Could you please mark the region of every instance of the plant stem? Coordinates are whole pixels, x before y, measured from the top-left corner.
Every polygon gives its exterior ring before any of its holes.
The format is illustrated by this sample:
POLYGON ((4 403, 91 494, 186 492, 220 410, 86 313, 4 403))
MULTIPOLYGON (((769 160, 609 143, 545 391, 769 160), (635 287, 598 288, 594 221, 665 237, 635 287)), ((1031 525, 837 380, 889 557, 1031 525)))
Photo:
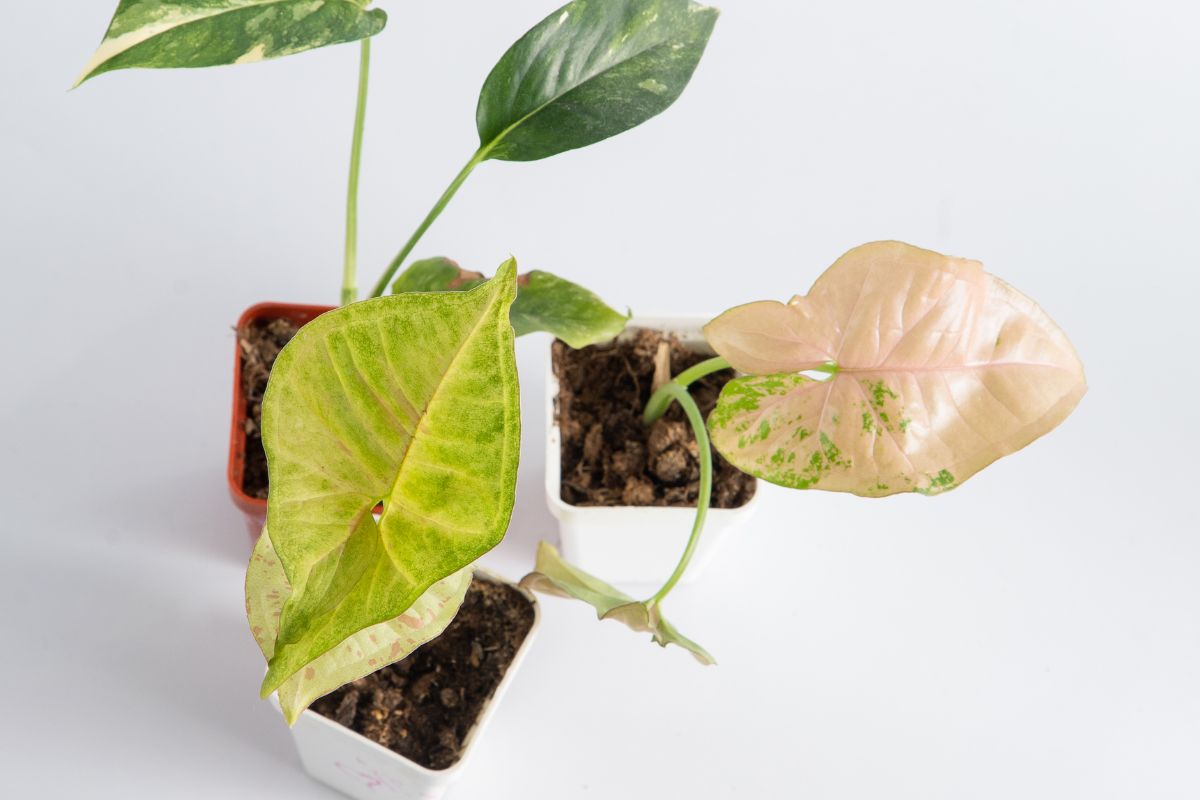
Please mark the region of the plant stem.
POLYGON ((356 109, 353 133, 347 194, 344 266, 340 305, 352 303, 358 299, 356 272, 357 262, 357 213, 359 180, 368 86, 370 58, 370 38, 363 38, 361 44, 356 109))
POLYGON ((678 399, 677 395, 668 390, 672 383, 681 388, 685 388, 695 381, 713 373, 730 367, 729 361, 721 357, 713 357, 697 364, 683 371, 670 382, 662 387, 652 395, 648 401, 643 414, 643 423, 648 426, 659 419, 665 412, 673 399, 678 399))
POLYGON ((483 147, 475 153, 447 188, 401 250, 391 262, 372 290, 371 297, 379 297, 385 292, 392 278, 424 234, 445 208, 475 167, 486 158, 490 148, 483 147))
MULTIPOLYGON (((674 587, 685 572, 698 544, 710 502, 713 476, 713 470, 711 448, 704 420, 697 405, 680 380, 690 371, 682 372, 679 377, 663 386, 659 391, 680 404, 691 425, 698 445, 700 473, 696 513, 692 531, 685 549, 674 571, 665 584, 645 603, 652 607, 660 603, 674 587)), ((704 364, 724 359, 712 359, 704 364)))

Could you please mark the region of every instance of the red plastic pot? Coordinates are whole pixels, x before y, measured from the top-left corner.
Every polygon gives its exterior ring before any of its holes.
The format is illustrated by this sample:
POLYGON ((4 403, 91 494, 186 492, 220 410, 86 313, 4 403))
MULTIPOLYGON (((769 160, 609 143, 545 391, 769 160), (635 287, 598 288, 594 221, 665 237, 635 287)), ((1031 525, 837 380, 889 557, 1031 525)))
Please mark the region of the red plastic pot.
POLYGON ((267 302, 251 306, 242 314, 237 323, 238 337, 235 341, 232 418, 227 476, 230 493, 234 503, 245 514, 248 531, 252 539, 257 539, 265 521, 267 510, 267 501, 246 494, 243 488, 246 446, 246 400, 242 386, 242 356, 239 342, 241 331, 256 321, 284 318, 303 325, 325 312, 331 310, 333 306, 304 305, 267 302))

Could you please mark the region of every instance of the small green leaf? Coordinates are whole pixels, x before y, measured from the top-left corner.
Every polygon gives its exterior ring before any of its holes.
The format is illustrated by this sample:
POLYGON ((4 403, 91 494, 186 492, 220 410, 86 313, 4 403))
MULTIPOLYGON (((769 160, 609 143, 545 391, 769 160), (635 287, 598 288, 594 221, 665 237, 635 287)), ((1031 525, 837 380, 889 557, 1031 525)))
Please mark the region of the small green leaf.
MULTIPOLYGON (((315 659, 281 685, 278 692, 281 707, 289 726, 317 698, 399 660, 442 633, 456 615, 471 582, 473 568, 467 567, 430 586, 401 616, 367 628, 343 640, 339 645, 315 659)), ((273 655, 280 613, 292 590, 265 527, 252 554, 246 577, 246 612, 253 634, 267 661, 273 655)))
POLYGON ((687 85, 702 55, 719 12, 688 0, 576 0, 555 11, 516 42, 494 67, 481 90, 477 111, 477 127, 486 158, 514 161, 532 161, 595 143, 637 126, 671 106, 687 85))
POLYGON ((520 437, 519 396, 509 308, 516 292, 516 262, 509 260, 492 280, 468 292, 406 293, 353 304, 327 313, 302 328, 277 358, 264 400, 263 433, 271 484, 267 523, 293 593, 282 609, 280 629, 263 686, 264 697, 307 664, 361 630, 403 614, 432 584, 469 564, 502 540, 513 506, 520 437), (377 524, 371 510, 382 501, 383 511, 377 524))
POLYGON ((253 62, 297 53, 320 47, 367 38, 380 32, 386 23, 385 11, 365 9, 366 0, 121 0, 105 37, 75 85, 105 72, 128 68, 190 68, 253 62))
POLYGON ((479 273, 464 270, 453 260, 443 257, 433 257, 415 261, 397 277, 392 286, 393 293, 414 292, 428 292, 470 289, 482 282, 484 277, 479 273))
MULTIPOLYGON (((538 332, 548 332, 576 349, 613 339, 623 331, 629 318, 604 303, 597 295, 578 285, 547 272, 535 270, 519 277, 517 297, 511 309, 511 321, 517 336, 538 332)), ((473 287, 484 279, 480 273, 462 269, 456 262, 443 256, 414 261, 393 283, 393 292, 427 292, 460 290, 473 287)))
POLYGON ((591 605, 597 612, 598 618, 616 620, 639 632, 651 632, 654 641, 663 647, 674 644, 688 650, 701 664, 712 665, 716 663, 712 656, 699 645, 678 633, 661 614, 660 605, 646 601, 638 601, 589 574, 566 562, 553 546, 543 541, 539 543, 534 572, 527 575, 521 581, 521 587, 554 596, 575 598, 591 605))
POLYGON ((534 332, 548 332, 577 349, 593 344, 613 339, 624 330, 630 316, 615 311, 589 290, 547 272, 534 270, 520 278, 517 298, 511 310, 511 320, 517 337, 534 332))

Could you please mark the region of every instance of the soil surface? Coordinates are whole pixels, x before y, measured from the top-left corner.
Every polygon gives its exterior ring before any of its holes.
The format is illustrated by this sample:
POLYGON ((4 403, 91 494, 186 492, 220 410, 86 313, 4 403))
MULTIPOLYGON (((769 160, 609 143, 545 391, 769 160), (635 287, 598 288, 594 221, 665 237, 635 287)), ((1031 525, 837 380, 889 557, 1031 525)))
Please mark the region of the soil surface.
POLYGON ((430 769, 445 769, 460 760, 466 735, 500 682, 533 624, 533 609, 526 595, 509 585, 476 577, 468 590, 460 612, 442 634, 404 659, 316 700, 311 709, 430 769))
MULTIPOLYGON (((647 430, 640 421, 650 395, 655 373, 655 359, 664 340, 669 350, 671 377, 706 358, 655 331, 639 329, 631 340, 592 346, 576 350, 557 340, 553 346, 553 365, 560 384, 557 413, 562 436, 562 470, 561 497, 565 502, 580 506, 695 506, 699 479, 698 446, 681 408, 674 402, 664 417, 647 430)), ((755 489, 754 479, 729 464, 714 449, 714 478, 711 507, 732 508, 748 503, 755 489)), ((705 418, 712 410, 722 387, 735 375, 732 369, 714 373, 691 385, 690 391, 705 418)))
POLYGON ((246 407, 245 433, 246 437, 242 489, 249 496, 264 499, 268 498, 268 474, 266 457, 261 438, 261 423, 262 403, 270 371, 279 353, 300 328, 291 320, 290 319, 257 320, 238 332, 241 355, 241 378, 246 407))

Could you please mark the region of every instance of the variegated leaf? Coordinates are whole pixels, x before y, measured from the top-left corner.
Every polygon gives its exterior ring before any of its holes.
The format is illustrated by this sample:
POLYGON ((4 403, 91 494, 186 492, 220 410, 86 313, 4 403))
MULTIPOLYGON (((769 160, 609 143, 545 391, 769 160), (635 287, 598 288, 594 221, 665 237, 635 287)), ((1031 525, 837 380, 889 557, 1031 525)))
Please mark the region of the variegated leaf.
POLYGON ((263 436, 270 478, 268 527, 293 592, 283 606, 279 632, 262 689, 265 696, 310 662, 361 630, 401 615, 433 584, 475 561, 504 537, 512 510, 520 441, 519 396, 509 308, 516 292, 516 264, 510 258, 491 280, 468 292, 397 294, 332 310, 301 328, 275 361, 263 404, 263 436), (371 510, 380 502, 383 508, 377 524, 371 510))
POLYGON ((719 12, 689 0, 575 0, 559 8, 519 39, 501 58, 483 85, 476 113, 482 153, 486 158, 516 161, 536 160, 595 143, 633 128, 665 110, 679 98, 701 59, 719 12))
MULTIPOLYGON (((395 618, 367 628, 343 640, 338 646, 315 659, 278 687, 278 696, 282 710, 289 725, 317 698, 406 657, 420 646, 441 634, 457 614, 471 582, 473 568, 466 567, 429 587, 404 613, 395 618)), ((246 575, 246 611, 253 635, 268 662, 273 655, 281 611, 291 592, 285 573, 271 542, 268 530, 264 528, 254 549, 246 575)))
POLYGON ((844 255, 818 279, 807 296, 796 296, 788 303, 756 302, 729 310, 704 328, 709 344, 745 375, 727 383, 708 422, 715 447, 735 466, 765 480, 795 488, 817 488, 875 497, 910 491, 933 495, 953 488, 998 458, 1018 450, 1057 426, 1073 410, 1087 389, 1082 366, 1067 337, 1036 304, 971 261, 946 256, 898 242, 878 242, 860 246, 844 255), (814 380, 798 373, 808 370, 831 371, 828 380, 814 380))
POLYGON ((367 38, 381 32, 386 22, 385 11, 365 9, 367 0, 120 0, 103 42, 84 69, 76 85, 105 72, 127 68, 175 68, 202 67, 259 61, 306 51, 323 46, 367 38))
POLYGON ((549 595, 579 599, 596 609, 598 618, 616 620, 639 632, 651 632, 653 641, 664 647, 672 643, 687 650, 702 664, 711 665, 716 663, 712 656, 699 645, 683 636, 662 616, 660 606, 656 603, 637 601, 628 595, 563 560, 556 548, 544 541, 539 543, 534 572, 527 575, 521 581, 522 587, 549 595))

